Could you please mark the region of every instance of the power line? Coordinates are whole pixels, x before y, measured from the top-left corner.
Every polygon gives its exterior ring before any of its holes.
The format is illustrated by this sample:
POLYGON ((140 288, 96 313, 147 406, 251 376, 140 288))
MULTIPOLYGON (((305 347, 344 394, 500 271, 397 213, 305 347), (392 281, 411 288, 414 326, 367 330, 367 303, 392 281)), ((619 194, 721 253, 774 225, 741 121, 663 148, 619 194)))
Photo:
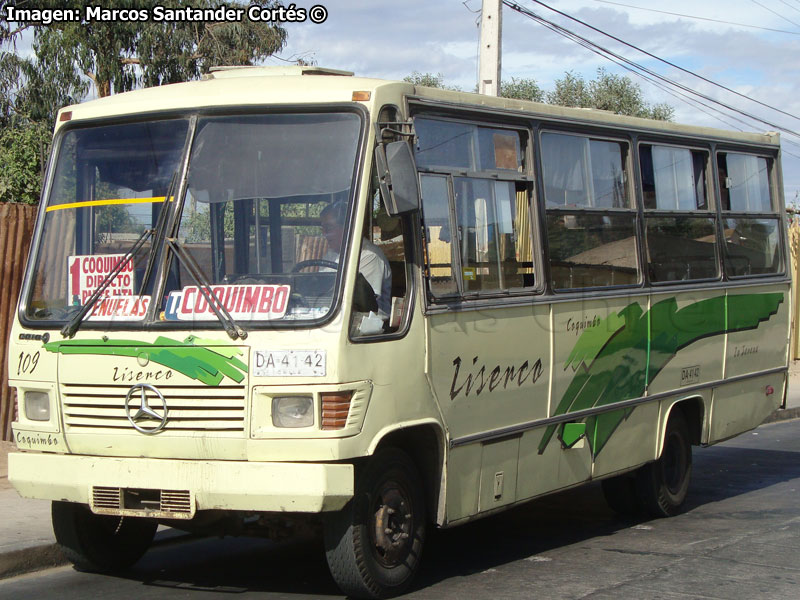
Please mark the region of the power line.
MULTIPOLYGON (((745 95, 696 73, 667 60, 657 56, 643 49, 591 25, 577 18, 567 14, 552 7, 539 0, 530 0, 533 2, 547 9, 582 25, 615 41, 644 54, 649 57, 721 89, 789 117, 800 120, 797 116, 745 95)), ((706 96, 702 97, 720 104, 731 110, 739 110, 706 96)), ((504 4, 512 8, 512 5, 519 6, 509 0, 503 0, 504 4)), ((766 121, 758 119, 763 123, 773 127, 780 127, 766 121)), ((686 90, 701 96, 698 92, 686 88, 686 90)), ((669 82, 676 86, 676 83, 670 80, 669 82)))
MULTIPOLYGON (((515 3, 510 0, 502 0, 504 5, 538 22, 585 47, 597 52, 606 58, 612 57, 630 66, 672 86, 723 107, 732 112, 743 115, 753 121, 761 123, 778 130, 800 137, 800 133, 765 120, 710 97, 664 76, 606 48, 601 46, 578 34, 542 17, 534 12, 515 3)), ((608 36, 613 37, 585 23, 584 25, 608 36)), ((580 21, 568 15, 564 15, 573 20, 580 21)), ((540 4, 537 0, 532 0, 540 4)))
POLYGON ((784 0, 778 0, 782 3, 788 7, 798 12, 800 12, 800 8, 798 8, 790 4, 784 0))
POLYGON ((596 54, 608 60, 679 100, 732 128, 742 131, 744 130, 721 117, 699 107, 703 106, 720 115, 724 115, 750 128, 751 124, 741 119, 723 112, 711 105, 696 99, 680 90, 673 90, 667 85, 652 77, 646 75, 627 65, 623 60, 619 60, 610 55, 607 50, 590 42, 568 30, 554 24, 544 19, 540 24, 560 35, 578 44, 596 54))
POLYGON ((605 4, 613 5, 645 11, 692 19, 750 28, 793 35, 800 35, 800 32, 784 30, 728 21, 673 12, 655 9, 636 6, 608 0, 593 0, 605 4))
POLYGON ((755 4, 763 8, 771 13, 788 22, 800 28, 800 24, 799 24, 784 16, 770 8, 762 4, 756 0, 750 0, 755 4))

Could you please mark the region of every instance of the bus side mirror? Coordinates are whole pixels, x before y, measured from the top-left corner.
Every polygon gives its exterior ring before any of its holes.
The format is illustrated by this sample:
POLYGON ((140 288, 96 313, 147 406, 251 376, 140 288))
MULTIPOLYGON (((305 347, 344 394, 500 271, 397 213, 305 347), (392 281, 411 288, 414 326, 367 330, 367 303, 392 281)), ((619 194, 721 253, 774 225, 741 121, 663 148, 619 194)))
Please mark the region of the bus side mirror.
POLYGON ((375 149, 375 160, 381 193, 388 216, 394 216, 419 210, 419 188, 417 174, 409 144, 404 141, 396 141, 385 144, 378 144, 375 149))

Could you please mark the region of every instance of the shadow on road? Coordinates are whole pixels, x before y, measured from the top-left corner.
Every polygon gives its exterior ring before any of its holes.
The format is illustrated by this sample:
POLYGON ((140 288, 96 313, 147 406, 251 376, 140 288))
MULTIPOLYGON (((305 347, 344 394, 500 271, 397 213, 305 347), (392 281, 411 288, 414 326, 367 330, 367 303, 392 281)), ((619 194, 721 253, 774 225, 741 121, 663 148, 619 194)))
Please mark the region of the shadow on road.
MULTIPOLYGON (((643 516, 636 519, 618 517, 606 506, 598 482, 536 500, 504 513, 449 530, 431 532, 426 548, 423 568, 415 588, 422 589, 454 577, 464 577, 522 559, 532 559, 541 553, 621 531, 651 519, 643 516)), ((328 572, 320 539, 278 544, 268 541, 240 538, 202 540, 154 549, 123 577, 149 586, 222 593, 264 592, 299 597, 341 596, 328 572)), ((719 446, 694 452, 694 470, 686 516, 676 518, 693 518, 691 513, 708 512, 718 517, 714 503, 800 477, 798 452, 719 446)))

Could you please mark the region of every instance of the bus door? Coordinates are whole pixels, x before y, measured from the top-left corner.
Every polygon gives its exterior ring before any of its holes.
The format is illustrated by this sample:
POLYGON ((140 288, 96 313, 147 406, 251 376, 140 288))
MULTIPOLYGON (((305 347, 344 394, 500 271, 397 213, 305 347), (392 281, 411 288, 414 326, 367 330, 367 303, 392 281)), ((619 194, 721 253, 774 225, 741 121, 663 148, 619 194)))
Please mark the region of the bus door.
POLYGON ((518 432, 503 433, 504 429, 546 417, 550 364, 549 305, 532 303, 529 290, 537 284, 529 237, 530 227, 528 189, 515 181, 496 181, 439 174, 421 174, 421 186, 426 256, 426 284, 432 310, 427 320, 428 372, 450 435, 451 449, 448 461, 447 494, 448 521, 453 521, 519 500, 517 465, 524 437, 518 432))

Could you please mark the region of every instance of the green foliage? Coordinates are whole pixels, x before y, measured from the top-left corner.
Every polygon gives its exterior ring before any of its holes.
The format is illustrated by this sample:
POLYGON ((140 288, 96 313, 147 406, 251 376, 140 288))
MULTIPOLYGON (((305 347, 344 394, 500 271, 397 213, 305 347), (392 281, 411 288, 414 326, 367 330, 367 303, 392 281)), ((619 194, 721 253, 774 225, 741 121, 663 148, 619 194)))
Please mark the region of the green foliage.
POLYGON ((420 86, 429 87, 455 91, 462 91, 460 87, 447 85, 444 82, 444 75, 441 73, 434 74, 430 73, 421 73, 417 71, 413 71, 410 75, 403 78, 405 82, 420 86))
POLYGON ((533 78, 527 78, 517 79, 512 76, 510 82, 502 81, 500 87, 500 96, 507 98, 540 102, 545 101, 545 92, 539 86, 533 78))
MULTIPOLYGON (((608 73, 604 68, 598 68, 596 79, 588 81, 581 75, 567 70, 563 78, 556 80, 554 89, 546 92, 531 78, 518 79, 511 77, 510 81, 501 81, 500 90, 501 97, 542 102, 563 106, 601 109, 624 115, 670 121, 674 115, 674 109, 666 103, 651 105, 645 101, 640 86, 626 76, 608 73)), ((460 91, 459 88, 445 85, 443 74, 420 73, 415 71, 402 80, 416 85, 460 91)))
POLYGON ((641 88, 628 77, 609 73, 605 69, 599 68, 596 79, 587 82, 581 75, 567 72, 563 78, 556 81, 555 89, 548 94, 548 103, 567 106, 588 107, 605 110, 624 115, 662 120, 671 120, 674 115, 674 109, 666 104, 649 105, 644 99, 641 88))
MULTIPOLYGON (((131 90, 141 85, 150 86, 196 79, 214 65, 249 65, 281 49, 287 40, 284 28, 268 22, 251 22, 245 17, 241 22, 149 21, 64 22, 43 26, 32 23, 23 24, 34 29, 38 52, 60 52, 65 62, 77 65, 80 72, 94 82, 99 96, 131 90)), ((214 0, 109 0, 101 4, 103 9, 130 9, 147 10, 152 16, 154 7, 158 5, 170 9, 186 8, 213 9, 223 5, 233 8, 247 9, 248 3, 214 0)), ((75 8, 83 12, 86 2, 82 1, 45 0, 36 4, 38 8, 75 8)), ((271 0, 259 3, 265 7, 276 6, 276 2, 271 0)))
POLYGON ((15 202, 29 204, 38 204, 43 174, 50 146, 51 134, 50 128, 42 123, 30 122, 21 125, 7 126, 0 129, 0 188, 0 202, 15 202))
POLYGON ((556 80, 554 89, 547 93, 547 102, 551 104, 555 104, 563 106, 582 107, 592 107, 593 98, 588 85, 581 75, 568 71, 562 79, 556 80))
POLYGON ((126 206, 120 205, 110 205, 96 208, 96 230, 98 234, 109 234, 109 240, 111 234, 118 233, 141 233, 144 227, 138 223, 130 214, 126 206))
MULTIPOLYGON (((131 90, 143 85, 150 86, 196 79, 215 65, 250 65, 281 49, 286 43, 286 31, 281 27, 269 22, 251 22, 245 17, 242 22, 155 21, 127 22, 120 20, 53 23, 47 26, 33 22, 0 23, 0 42, 4 47, 0 52, 0 156, 4 170, 0 177, 0 201, 37 202, 53 124, 59 108, 81 101, 89 89, 87 78, 95 84, 98 96, 131 90), (27 29, 33 32, 34 58, 25 58, 17 53, 14 44, 20 33, 27 29)), ((109 0, 97 5, 105 9, 135 9, 152 11, 156 5, 172 8, 214 8, 225 5, 231 8, 247 8, 248 2, 218 0, 109 0)), ((39 0, 35 8, 78 9, 82 14, 87 3, 82 0, 39 0)), ((278 5, 277 0, 265 0, 258 3, 266 8, 278 5)))

